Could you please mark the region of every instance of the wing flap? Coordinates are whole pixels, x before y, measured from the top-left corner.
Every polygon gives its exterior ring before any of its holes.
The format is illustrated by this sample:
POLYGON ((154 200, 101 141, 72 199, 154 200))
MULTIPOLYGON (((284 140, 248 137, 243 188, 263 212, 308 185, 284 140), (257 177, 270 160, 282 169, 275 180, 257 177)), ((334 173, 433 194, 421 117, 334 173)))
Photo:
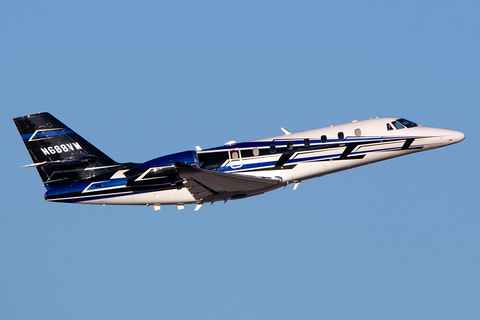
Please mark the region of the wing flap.
POLYGON ((184 184, 197 201, 204 202, 242 198, 259 194, 278 188, 282 186, 280 179, 263 178, 228 173, 224 173, 201 169, 189 165, 181 164, 176 164, 178 174, 185 180, 184 184))

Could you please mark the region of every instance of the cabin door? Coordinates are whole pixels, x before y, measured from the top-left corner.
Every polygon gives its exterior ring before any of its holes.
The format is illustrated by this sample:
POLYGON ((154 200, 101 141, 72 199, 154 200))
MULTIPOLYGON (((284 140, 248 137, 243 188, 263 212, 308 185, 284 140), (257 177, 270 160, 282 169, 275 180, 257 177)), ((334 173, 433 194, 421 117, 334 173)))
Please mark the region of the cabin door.
POLYGON ((237 150, 232 150, 230 151, 230 155, 231 165, 232 169, 237 169, 242 167, 242 163, 241 154, 240 150, 236 149, 237 150))

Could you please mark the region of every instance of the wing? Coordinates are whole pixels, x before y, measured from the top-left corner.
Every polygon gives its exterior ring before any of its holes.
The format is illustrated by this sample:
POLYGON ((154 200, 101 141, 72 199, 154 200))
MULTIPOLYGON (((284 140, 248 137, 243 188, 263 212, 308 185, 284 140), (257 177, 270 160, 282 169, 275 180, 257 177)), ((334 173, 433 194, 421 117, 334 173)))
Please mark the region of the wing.
POLYGON ((222 200, 238 199, 259 194, 276 189, 282 186, 281 179, 262 178, 235 174, 217 172, 208 170, 201 169, 185 164, 176 163, 175 165, 179 176, 185 180, 184 184, 198 202, 210 202, 222 200))

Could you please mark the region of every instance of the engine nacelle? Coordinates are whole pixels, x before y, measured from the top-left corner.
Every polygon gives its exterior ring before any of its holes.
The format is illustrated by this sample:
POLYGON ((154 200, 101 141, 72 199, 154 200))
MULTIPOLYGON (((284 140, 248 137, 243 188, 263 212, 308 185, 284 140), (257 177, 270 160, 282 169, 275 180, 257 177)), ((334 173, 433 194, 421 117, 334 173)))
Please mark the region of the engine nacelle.
POLYGON ((164 156, 150 160, 144 163, 140 164, 130 170, 133 170, 142 168, 159 167, 170 166, 177 162, 192 165, 198 167, 199 165, 199 161, 197 155, 195 151, 186 151, 164 156))
POLYGON ((169 185, 181 183, 182 179, 178 175, 174 166, 175 163, 179 163, 191 165, 199 168, 199 161, 195 151, 185 151, 178 153, 172 154, 153 159, 136 166, 124 173, 128 181, 127 185, 153 185, 151 184, 169 185))

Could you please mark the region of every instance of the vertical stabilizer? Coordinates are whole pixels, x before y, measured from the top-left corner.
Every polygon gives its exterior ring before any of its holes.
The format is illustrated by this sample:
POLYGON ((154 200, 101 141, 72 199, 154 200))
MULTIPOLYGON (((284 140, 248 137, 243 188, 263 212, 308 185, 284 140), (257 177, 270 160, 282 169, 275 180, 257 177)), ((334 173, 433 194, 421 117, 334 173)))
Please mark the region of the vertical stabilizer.
POLYGON ((31 157, 34 163, 32 166, 36 167, 42 179, 45 184, 62 184, 87 179, 111 172, 118 169, 119 164, 99 150, 49 113, 39 113, 12 119, 16 126, 31 157))

